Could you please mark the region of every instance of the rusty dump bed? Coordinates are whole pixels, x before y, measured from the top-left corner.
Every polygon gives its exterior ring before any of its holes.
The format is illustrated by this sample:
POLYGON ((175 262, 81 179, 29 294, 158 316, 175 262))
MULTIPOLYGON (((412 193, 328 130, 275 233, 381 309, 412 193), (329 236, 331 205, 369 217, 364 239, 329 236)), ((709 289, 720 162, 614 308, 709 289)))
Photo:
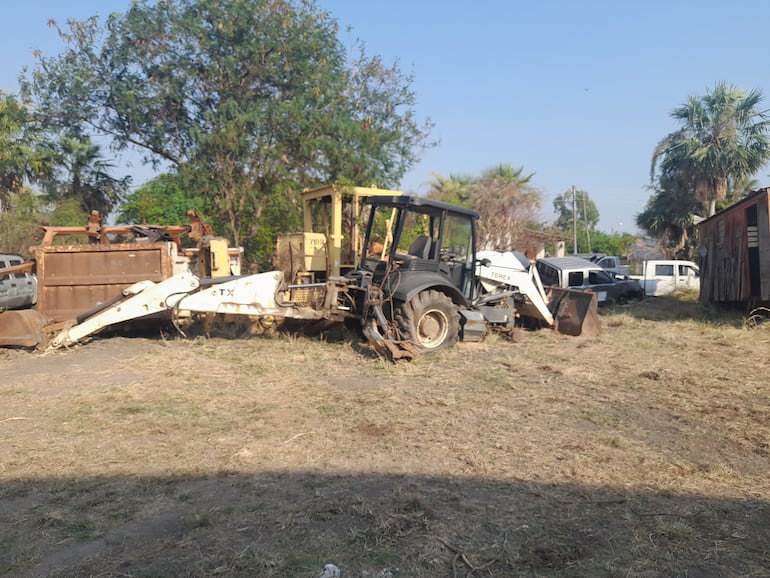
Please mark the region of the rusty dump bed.
POLYGON ((187 257, 178 255, 176 243, 172 241, 107 244, 34 246, 30 248, 34 260, 26 264, 37 277, 37 302, 34 309, 0 312, 0 346, 23 347, 36 347, 46 342, 50 335, 46 328, 56 331, 57 326, 112 300, 126 288, 140 281, 149 280, 157 283, 171 277, 181 268, 187 268, 187 257))
POLYGON ((15 346, 32 347, 44 341, 45 337, 39 329, 72 320, 113 299, 129 286, 141 281, 161 282, 188 268, 195 253, 182 248, 181 235, 187 235, 196 242, 211 236, 211 228, 202 222, 194 211, 189 211, 190 225, 160 226, 133 225, 103 226, 97 212, 92 213, 90 222, 84 227, 41 227, 40 244, 30 248, 31 260, 4 273, 26 272, 33 273, 37 276, 37 303, 34 309, 0 312, 0 346, 15 346), (69 240, 72 235, 85 240, 84 244, 55 244, 59 240, 69 240))
POLYGON ((99 213, 94 210, 86 227, 65 227, 43 226, 40 245, 30 247, 37 277, 38 287, 37 311, 51 323, 73 319, 121 293, 127 287, 137 282, 147 280, 159 282, 171 277, 187 264, 189 258, 182 255, 181 236, 186 235, 195 242, 212 234, 210 226, 202 222, 196 211, 188 211, 189 225, 156 226, 150 225, 103 225, 99 213), (88 240, 85 244, 56 244, 57 237, 67 239, 72 234, 88 240))
POLYGON ((36 309, 52 323, 72 319, 120 293, 127 287, 137 282, 145 280, 159 282, 173 275, 178 258, 175 244, 171 241, 150 243, 130 243, 103 245, 84 245, 40 246, 31 248, 36 264, 36 272, 38 280, 38 297, 36 309))

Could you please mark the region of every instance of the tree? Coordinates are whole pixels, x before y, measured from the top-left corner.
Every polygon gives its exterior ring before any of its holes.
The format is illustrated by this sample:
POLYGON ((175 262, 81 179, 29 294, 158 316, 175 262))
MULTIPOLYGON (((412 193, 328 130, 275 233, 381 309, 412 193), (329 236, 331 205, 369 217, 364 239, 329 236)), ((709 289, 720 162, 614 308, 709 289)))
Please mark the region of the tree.
POLYGON ((577 253, 577 248, 581 247, 590 251, 597 250, 592 240, 593 234, 599 221, 599 211, 587 192, 573 188, 564 193, 556 196, 553 202, 554 211, 558 215, 554 226, 564 234, 569 233, 568 238, 572 239, 572 243, 567 243, 567 250, 577 253), (578 247, 573 247, 576 240, 578 247))
POLYGON ((47 177, 51 174, 53 156, 43 137, 42 132, 25 106, 18 102, 16 98, 0 91, 0 212, 10 211, 12 204, 11 200, 21 194, 26 181, 47 177))
POLYGON ((759 180, 748 176, 744 176, 732 182, 726 196, 721 202, 717 202, 717 211, 728 207, 744 197, 753 191, 757 190, 761 185, 759 180))
POLYGON ((593 252, 619 256, 628 255, 637 238, 634 234, 614 232, 609 234, 605 232, 596 230, 591 232, 591 246, 593 252))
POLYGON ((68 30, 58 29, 68 48, 58 57, 40 59, 24 91, 43 110, 50 111, 51 122, 73 125, 111 136, 116 148, 140 147, 147 162, 166 161, 193 187, 192 193, 209 198, 236 245, 256 234, 259 222, 272 196, 341 179, 392 187, 416 161, 427 140, 432 123, 416 121, 410 76, 404 76, 397 65, 386 67, 380 59, 367 57, 360 43, 348 54, 337 38, 337 22, 310 0, 161 0, 136 0, 125 14, 112 14, 101 29, 97 19, 69 22, 68 30))
POLYGON ((636 216, 636 224, 649 235, 657 240, 660 247, 667 253, 673 257, 690 258, 690 242, 694 233, 693 215, 702 206, 701 202, 692 196, 687 182, 680 182, 674 174, 660 177, 658 182, 660 188, 655 189, 644 210, 636 216))
POLYGON ((55 146, 56 158, 53 176, 42 184, 51 201, 59 201, 66 198, 76 200, 87 215, 94 210, 105 216, 124 198, 130 183, 130 177, 115 178, 110 173, 114 165, 102 157, 99 146, 84 137, 64 135, 55 146))
MULTIPOLYGON (((703 204, 709 216, 715 213, 717 202, 725 198, 732 185, 741 179, 749 177, 764 166, 770 158, 770 140, 768 136, 770 117, 759 107, 763 98, 761 91, 755 90, 747 92, 721 82, 701 97, 690 96, 686 103, 674 109, 670 116, 682 124, 681 128, 665 137, 654 150, 651 167, 651 180, 655 182, 656 170, 666 183, 676 182, 679 189, 675 194, 688 194, 703 204)), ((659 184, 657 188, 665 195, 665 190, 659 184)))
POLYGON ((182 179, 176 174, 167 173, 158 176, 149 181, 127 196, 125 201, 121 206, 117 218, 119 222, 160 225, 176 225, 187 222, 188 217, 186 213, 190 210, 195 210, 201 215, 206 215, 211 208, 202 197, 188 193, 182 179))
MULTIPOLYGON (((90 213, 84 210, 79 200, 72 198, 64 198, 57 202, 47 217, 47 224, 54 226, 82 226, 89 221, 90 213)), ((79 243, 88 243, 88 237, 84 235, 79 237, 79 243)), ((75 242, 68 242, 64 244, 71 244, 75 242)), ((59 240, 58 237, 54 240, 59 240)))
POLYGON ((426 196, 431 199, 458 205, 467 207, 471 207, 471 188, 479 179, 469 175, 450 175, 445 177, 435 172, 432 176, 432 180, 429 184, 429 190, 426 196))
POLYGON ((20 191, 7 194, 7 205, 13 209, 0 213, 0 246, 3 252, 14 253, 29 257, 29 247, 35 244, 35 236, 38 231, 41 220, 41 201, 40 196, 36 194, 28 187, 22 187, 20 191))
POLYGON ((480 247, 511 250, 517 248, 525 238, 524 231, 537 218, 541 202, 540 192, 529 184, 533 174, 523 175, 523 167, 515 168, 509 164, 501 164, 483 172, 481 178, 472 188, 472 205, 480 214, 478 241, 480 247))
POLYGON ((434 199, 461 205, 477 210, 480 214, 478 240, 479 247, 486 247, 498 249, 514 249, 523 239, 523 231, 534 224, 537 218, 541 200, 541 193, 530 184, 533 174, 525 175, 522 167, 516 168, 509 164, 501 164, 483 171, 480 177, 464 176, 456 176, 445 177, 435 174, 427 197, 434 199))
POLYGON ((572 189, 564 193, 556 196, 553 202, 553 205, 557 218, 555 225, 561 230, 566 231, 571 231, 576 223, 578 228, 587 229, 594 232, 599 221, 599 212, 595 204, 586 191, 576 189, 572 189))

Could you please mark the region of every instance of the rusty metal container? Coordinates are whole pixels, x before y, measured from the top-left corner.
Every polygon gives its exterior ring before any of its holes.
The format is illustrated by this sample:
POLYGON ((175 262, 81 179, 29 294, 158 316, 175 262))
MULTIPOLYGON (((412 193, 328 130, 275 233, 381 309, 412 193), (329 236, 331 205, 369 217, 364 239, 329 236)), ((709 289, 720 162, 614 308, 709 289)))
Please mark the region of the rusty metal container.
POLYGON ((132 243, 76 245, 43 245, 30 248, 36 263, 36 272, 38 284, 38 299, 36 309, 52 322, 57 322, 72 319, 121 293, 123 289, 137 282, 145 280, 159 282, 172 276, 179 267, 185 266, 186 258, 178 255, 177 246, 173 241, 132 243))

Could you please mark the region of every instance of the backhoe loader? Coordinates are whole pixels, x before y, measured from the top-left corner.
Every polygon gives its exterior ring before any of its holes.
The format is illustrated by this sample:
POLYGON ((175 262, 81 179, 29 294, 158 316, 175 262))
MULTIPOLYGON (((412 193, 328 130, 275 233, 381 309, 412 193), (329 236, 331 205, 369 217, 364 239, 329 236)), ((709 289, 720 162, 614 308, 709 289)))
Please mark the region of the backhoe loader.
MULTIPOLYGON (((558 308, 550 307, 535 269, 505 253, 477 253, 476 236, 479 215, 476 211, 410 195, 387 195, 368 198, 364 204, 368 215, 361 254, 356 267, 344 275, 330 275, 323 281, 302 280, 296 284, 280 269, 259 274, 206 276, 214 268, 199 262, 196 271, 176 265, 172 275, 138 281, 75 318, 51 326, 37 319, 28 328, 42 327, 38 346, 58 347, 71 345, 118 323, 159 315, 175 318, 198 314, 230 314, 344 324, 361 332, 379 354, 391 360, 411 359, 420 354, 446 348, 458 341, 482 341, 490 330, 512 331, 522 313, 542 326, 558 326, 562 317, 571 317, 572 334, 594 334, 599 328, 595 295, 576 291, 560 296, 558 308), (577 307, 562 307, 566 303, 581 304, 577 307)), ((211 255, 221 263, 227 260, 227 247, 222 256, 211 255)), ((4 333, 0 314, 0 338, 4 333)))

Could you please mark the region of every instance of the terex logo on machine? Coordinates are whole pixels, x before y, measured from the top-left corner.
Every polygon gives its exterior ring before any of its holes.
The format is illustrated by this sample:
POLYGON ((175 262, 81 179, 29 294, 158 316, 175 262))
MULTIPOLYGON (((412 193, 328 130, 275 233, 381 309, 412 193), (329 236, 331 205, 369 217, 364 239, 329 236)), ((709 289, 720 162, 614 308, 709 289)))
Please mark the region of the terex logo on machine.
POLYGON ((488 273, 488 277, 497 280, 508 282, 512 281, 512 277, 510 274, 501 272, 490 268, 488 273))

